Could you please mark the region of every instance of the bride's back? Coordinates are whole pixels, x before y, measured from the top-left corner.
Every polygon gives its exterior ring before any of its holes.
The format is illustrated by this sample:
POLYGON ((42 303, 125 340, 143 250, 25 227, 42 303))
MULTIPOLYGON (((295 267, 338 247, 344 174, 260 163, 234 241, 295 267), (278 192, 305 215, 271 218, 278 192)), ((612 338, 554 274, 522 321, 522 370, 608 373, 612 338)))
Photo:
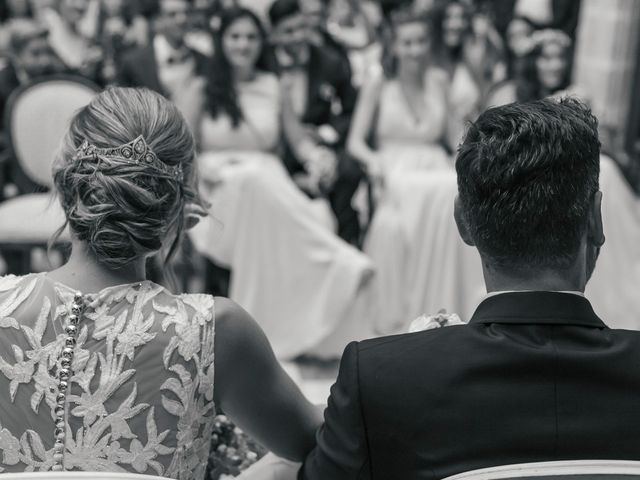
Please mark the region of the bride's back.
POLYGON ((74 290, 49 278, 46 274, 34 274, 23 277, 0 277, 0 445, 3 471, 48 470, 55 464, 55 440, 60 438, 65 444, 64 469, 126 471, 185 478, 203 478, 208 456, 214 410, 213 397, 213 359, 214 315, 213 297, 206 295, 173 295, 160 286, 148 281, 108 288, 83 296, 85 307, 77 326, 76 340, 66 392, 61 391, 59 374, 64 369, 62 352, 69 334, 65 331, 74 301, 74 290), (56 431, 60 393, 64 399, 64 426, 56 431))
POLYGON ((53 272, 0 279, 0 472, 39 470, 83 470, 124 471, 202 480, 208 457, 214 411, 213 397, 214 299, 206 295, 176 295, 145 279, 145 261, 152 254, 174 251, 183 234, 187 204, 197 204, 193 174, 194 138, 177 108, 159 95, 144 89, 111 88, 99 94, 74 116, 54 162, 53 175, 56 192, 64 211, 73 244, 69 262, 53 272))
POLYGON ((216 404, 273 452, 300 461, 311 448, 321 417, 282 369, 261 329, 246 312, 226 298, 215 299, 208 295, 176 295, 145 279, 145 260, 151 255, 174 251, 193 218, 202 209, 194 187, 194 138, 178 109, 158 94, 142 89, 109 88, 74 116, 54 163, 54 185, 64 211, 73 247, 67 264, 49 273, 0 278, 0 472, 81 470, 94 471, 133 472, 192 480, 204 480, 216 404), (214 389, 214 345, 216 376, 214 389))

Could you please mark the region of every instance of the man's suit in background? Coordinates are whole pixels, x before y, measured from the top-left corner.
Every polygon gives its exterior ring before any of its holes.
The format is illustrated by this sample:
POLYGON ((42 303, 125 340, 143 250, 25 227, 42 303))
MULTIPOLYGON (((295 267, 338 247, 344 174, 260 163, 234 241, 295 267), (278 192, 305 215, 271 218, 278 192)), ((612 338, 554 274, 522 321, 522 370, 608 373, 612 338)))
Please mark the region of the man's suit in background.
MULTIPOLYGON (((308 61, 303 66, 297 67, 304 76, 305 83, 301 109, 298 113, 300 121, 307 126, 318 127, 325 125, 331 126, 337 134, 336 143, 330 147, 335 149, 338 157, 337 180, 326 194, 338 222, 338 235, 352 243, 358 243, 360 232, 357 213, 351 206, 351 200, 363 176, 363 172, 359 165, 345 153, 344 147, 356 101, 357 93, 352 84, 351 70, 338 55, 310 44, 308 61)), ((291 175, 304 171, 304 167, 287 145, 283 161, 291 175)), ((291 72, 283 71, 282 76, 291 72)))
POLYGON ((118 80, 121 86, 145 87, 162 94, 171 99, 180 93, 180 89, 185 86, 189 86, 197 78, 203 76, 206 70, 207 57, 196 51, 185 47, 177 51, 172 51, 170 46, 160 36, 156 36, 149 45, 135 49, 125 55, 119 70, 118 80))

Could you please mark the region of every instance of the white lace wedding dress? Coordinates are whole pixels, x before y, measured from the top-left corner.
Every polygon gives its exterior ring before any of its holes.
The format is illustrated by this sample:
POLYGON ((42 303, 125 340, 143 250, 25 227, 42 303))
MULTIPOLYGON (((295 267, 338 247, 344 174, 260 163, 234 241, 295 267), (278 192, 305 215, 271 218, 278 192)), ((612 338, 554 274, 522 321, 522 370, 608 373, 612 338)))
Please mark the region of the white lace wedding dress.
POLYGON ((75 291, 41 273, 21 277, 0 277, 0 452, 0 472, 75 470, 144 473, 179 479, 202 480, 205 475, 214 415, 213 389, 214 371, 214 299, 207 295, 173 295, 160 286, 148 281, 109 288, 82 297, 85 308, 76 321, 70 320, 75 291))

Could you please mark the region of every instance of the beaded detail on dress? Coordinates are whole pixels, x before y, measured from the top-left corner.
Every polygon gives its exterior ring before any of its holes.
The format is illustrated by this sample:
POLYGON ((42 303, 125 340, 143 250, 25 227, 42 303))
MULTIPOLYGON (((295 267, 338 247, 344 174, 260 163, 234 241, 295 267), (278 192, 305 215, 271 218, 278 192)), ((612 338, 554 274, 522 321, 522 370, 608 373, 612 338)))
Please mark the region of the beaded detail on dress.
POLYGON ((192 480, 203 480, 206 469, 215 410, 213 400, 214 361, 214 299, 208 295, 173 295, 162 287, 148 281, 104 289, 99 293, 82 295, 42 274, 0 277, 0 472, 70 470, 129 472, 192 480))
POLYGON ((53 466, 52 471, 61 471, 65 469, 63 464, 65 447, 65 439, 67 427, 66 417, 68 384, 70 379, 73 374, 72 365, 78 330, 78 326, 84 307, 84 300, 81 292, 76 292, 67 319, 65 330, 66 335, 63 348, 60 354, 60 363, 61 367, 58 371, 58 392, 56 396, 55 419, 53 466))

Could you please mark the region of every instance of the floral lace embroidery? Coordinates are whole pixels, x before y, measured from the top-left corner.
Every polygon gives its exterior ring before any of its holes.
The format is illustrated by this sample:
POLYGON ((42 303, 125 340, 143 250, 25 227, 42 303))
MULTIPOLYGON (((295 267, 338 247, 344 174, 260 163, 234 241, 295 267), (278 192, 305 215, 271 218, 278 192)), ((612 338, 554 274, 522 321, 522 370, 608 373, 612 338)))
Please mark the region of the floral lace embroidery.
MULTIPOLYGON (((80 322, 67 393, 67 414, 64 463, 66 469, 145 473, 183 479, 203 479, 213 426, 214 336, 214 300, 208 295, 171 296, 161 287, 149 282, 137 285, 116 287, 88 297, 86 310, 80 322)), ((49 281, 42 276, 31 275, 26 277, 0 277, 0 460, 0 471, 50 470, 54 464, 53 436, 60 355, 66 336, 61 326, 73 299, 73 290, 54 284, 52 292, 43 293, 49 281), (36 300, 40 306, 37 315, 26 314, 36 300), (28 406, 20 404, 19 399, 28 398, 28 406)))

